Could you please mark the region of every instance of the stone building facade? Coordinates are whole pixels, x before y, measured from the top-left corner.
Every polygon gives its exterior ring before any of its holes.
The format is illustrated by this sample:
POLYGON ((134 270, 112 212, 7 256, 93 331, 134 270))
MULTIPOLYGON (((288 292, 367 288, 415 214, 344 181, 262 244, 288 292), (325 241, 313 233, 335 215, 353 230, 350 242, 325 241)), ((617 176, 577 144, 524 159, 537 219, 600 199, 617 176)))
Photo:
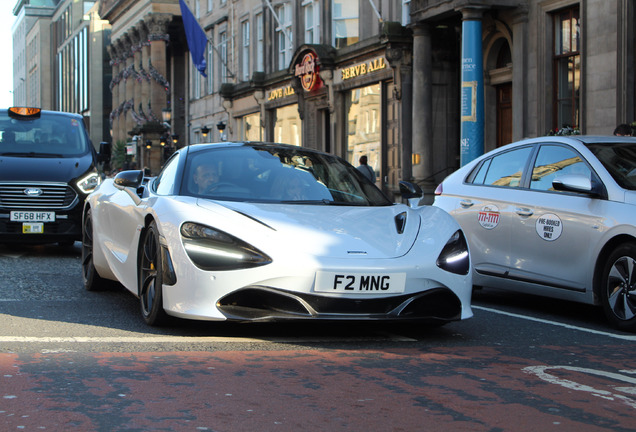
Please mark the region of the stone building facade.
POLYGON ((156 172, 163 162, 162 137, 177 136, 176 147, 205 141, 230 140, 281 141, 336 153, 356 165, 358 157, 366 154, 376 173, 376 183, 391 195, 397 193, 399 180, 413 180, 423 186, 430 200, 436 184, 461 164, 463 122, 478 121, 483 134, 483 152, 524 137, 545 135, 555 130, 574 130, 590 134, 610 134, 617 123, 632 122, 635 118, 633 0, 185 0, 208 38, 206 78, 194 68, 187 48, 178 0, 101 0, 98 14, 111 23, 112 103, 111 121, 113 141, 138 139, 136 159, 156 172), (483 97, 470 99, 461 73, 468 67, 478 67, 483 78, 483 97), (484 117, 471 121, 464 111, 477 104, 484 117), (479 39, 479 49, 468 58, 462 48, 479 39), (479 34, 466 32, 465 23, 478 23, 479 34), (170 122, 164 122, 163 113, 170 112, 170 122))
POLYGON ((110 141, 110 127, 108 119, 111 101, 110 93, 104 83, 110 81, 110 69, 107 62, 106 46, 110 38, 110 25, 97 16, 97 2, 85 0, 18 0, 13 10, 16 20, 13 29, 13 83, 14 105, 39 107, 44 109, 74 112, 83 115, 91 139, 95 148, 103 141, 110 141))

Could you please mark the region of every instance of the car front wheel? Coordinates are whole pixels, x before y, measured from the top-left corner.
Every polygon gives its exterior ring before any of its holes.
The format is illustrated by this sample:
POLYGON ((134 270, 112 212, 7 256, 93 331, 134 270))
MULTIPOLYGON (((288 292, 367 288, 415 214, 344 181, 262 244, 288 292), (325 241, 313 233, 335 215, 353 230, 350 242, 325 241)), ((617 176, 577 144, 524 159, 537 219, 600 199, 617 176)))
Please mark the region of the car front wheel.
POLYGON ((139 293, 142 315, 146 323, 153 326, 165 324, 168 317, 163 308, 162 289, 162 273, 159 236, 156 223, 152 222, 145 232, 140 251, 140 258, 138 270, 139 293))
POLYGON ((93 255, 94 244, 93 239, 93 227, 92 212, 90 208, 85 214, 82 227, 82 267, 83 283, 86 290, 91 291, 96 291, 105 288, 108 281, 99 276, 94 266, 93 255))
POLYGON ((636 245, 632 244, 624 244, 615 249, 609 256, 607 260, 604 268, 602 277, 601 294, 602 305, 606 316, 611 323, 617 328, 625 331, 636 332, 636 245))

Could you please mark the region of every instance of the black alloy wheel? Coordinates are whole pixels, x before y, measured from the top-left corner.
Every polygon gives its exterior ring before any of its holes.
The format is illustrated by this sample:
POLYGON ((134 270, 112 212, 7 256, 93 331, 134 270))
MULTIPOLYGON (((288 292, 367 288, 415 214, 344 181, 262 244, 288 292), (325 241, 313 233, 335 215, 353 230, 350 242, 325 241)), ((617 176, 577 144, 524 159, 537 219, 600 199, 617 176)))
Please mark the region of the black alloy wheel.
POLYGON ((88 291, 96 291, 104 289, 108 282, 107 280, 102 278, 97 272, 94 266, 93 255, 93 225, 92 210, 88 209, 84 216, 82 227, 82 272, 84 288, 88 291))
POLYGON ((609 256, 607 260, 602 274, 601 297, 602 305, 607 319, 617 328, 625 331, 636 332, 636 244, 623 244, 616 248, 609 256))
POLYGON ((162 272, 159 236, 156 223, 152 222, 145 231, 141 245, 138 272, 139 293, 142 315, 145 321, 148 325, 155 326, 161 325, 166 323, 168 316, 163 308, 162 285, 162 272))

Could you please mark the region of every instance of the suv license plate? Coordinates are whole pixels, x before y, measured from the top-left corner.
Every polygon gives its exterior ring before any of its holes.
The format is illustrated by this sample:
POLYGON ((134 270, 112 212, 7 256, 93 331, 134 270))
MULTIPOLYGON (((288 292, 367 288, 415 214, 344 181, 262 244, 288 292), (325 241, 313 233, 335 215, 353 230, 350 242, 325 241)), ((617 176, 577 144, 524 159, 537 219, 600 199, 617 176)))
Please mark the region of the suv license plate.
POLYGON ((22 226, 22 233, 25 234, 42 234, 43 232, 43 228, 44 224, 40 222, 33 223, 29 223, 25 222, 22 226))
POLYGON ((11 211, 10 216, 10 221, 15 222, 55 222, 55 212, 49 211, 11 211))

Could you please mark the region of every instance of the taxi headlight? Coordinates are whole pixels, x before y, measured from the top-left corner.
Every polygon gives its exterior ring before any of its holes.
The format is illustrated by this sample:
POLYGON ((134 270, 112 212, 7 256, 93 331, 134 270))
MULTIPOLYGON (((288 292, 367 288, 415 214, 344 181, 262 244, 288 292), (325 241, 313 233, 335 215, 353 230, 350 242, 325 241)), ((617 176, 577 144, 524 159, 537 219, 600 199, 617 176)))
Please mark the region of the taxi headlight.
POLYGON ((231 235, 207 226, 186 221, 181 227, 182 242, 187 254, 194 264, 203 270, 231 270, 251 268, 268 264, 272 262, 271 258, 256 248, 231 235))
POLYGON ((468 274, 470 267, 469 253, 467 243, 464 235, 460 229, 453 234, 444 247, 437 260, 437 266, 444 270, 454 273, 464 275, 468 274))
POLYGON ((83 193, 88 194, 97 188, 101 183, 101 178, 97 172, 93 171, 81 178, 77 182, 77 186, 83 193))

